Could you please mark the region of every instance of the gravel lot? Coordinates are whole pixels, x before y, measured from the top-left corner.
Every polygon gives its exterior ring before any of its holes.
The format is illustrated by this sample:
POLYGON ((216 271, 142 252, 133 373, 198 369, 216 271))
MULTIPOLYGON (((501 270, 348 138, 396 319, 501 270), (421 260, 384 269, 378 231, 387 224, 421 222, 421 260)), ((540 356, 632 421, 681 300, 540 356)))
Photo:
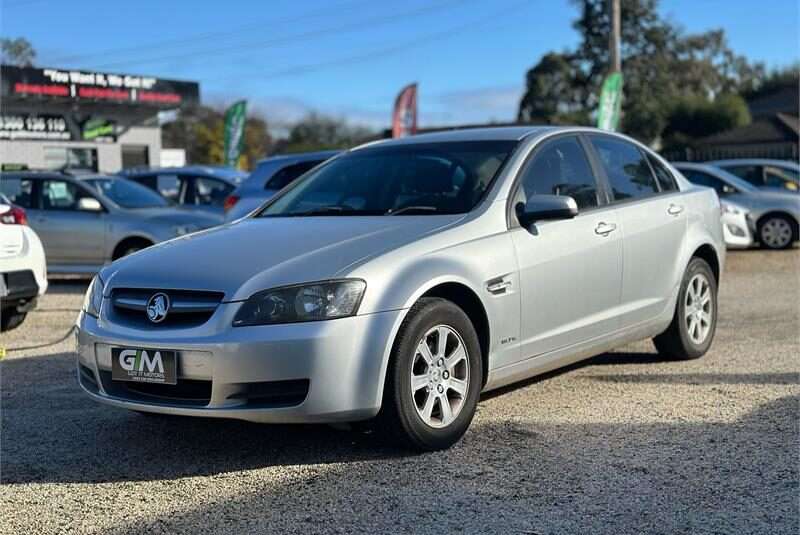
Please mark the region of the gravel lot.
MULTIPOLYGON (((800 529, 800 249, 787 252, 746 251, 730 253, 720 296, 721 317, 712 351, 698 362, 664 362, 645 341, 570 368, 484 397, 469 434, 450 451, 415 456, 387 447, 368 434, 321 427, 278 427, 232 422, 150 418, 93 403, 81 394, 75 380, 71 339, 43 350, 9 353, 2 363, 2 442, 0 446, 0 533, 168 533, 267 532, 338 533, 721 533, 797 533, 800 529)), ((58 281, 22 327, 0 338, 3 347, 17 347, 59 338, 69 328, 79 307, 86 284, 58 281)))

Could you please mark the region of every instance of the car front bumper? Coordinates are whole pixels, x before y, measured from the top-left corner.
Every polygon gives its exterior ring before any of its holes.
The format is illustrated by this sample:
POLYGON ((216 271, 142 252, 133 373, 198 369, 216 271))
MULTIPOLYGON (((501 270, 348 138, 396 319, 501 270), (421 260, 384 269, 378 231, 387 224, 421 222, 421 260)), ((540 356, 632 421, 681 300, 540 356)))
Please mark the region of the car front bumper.
POLYGON ((116 406, 139 411, 189 416, 229 418, 268 423, 312 423, 357 421, 375 416, 380 408, 386 366, 392 340, 402 318, 403 310, 397 310, 326 321, 266 326, 228 328, 206 336, 182 334, 178 331, 140 330, 134 334, 132 330, 112 328, 106 321, 81 313, 76 328, 78 380, 84 391, 96 400, 116 406), (111 347, 172 350, 177 352, 177 385, 154 385, 111 380, 111 347))

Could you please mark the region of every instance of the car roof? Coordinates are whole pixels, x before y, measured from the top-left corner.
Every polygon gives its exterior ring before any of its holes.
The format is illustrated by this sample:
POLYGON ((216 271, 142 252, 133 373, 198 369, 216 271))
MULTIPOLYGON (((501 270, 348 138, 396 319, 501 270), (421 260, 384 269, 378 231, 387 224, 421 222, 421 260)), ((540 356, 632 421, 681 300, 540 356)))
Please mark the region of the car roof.
POLYGON ((533 135, 539 135, 559 130, 569 131, 572 127, 534 126, 514 126, 512 127, 491 127, 465 128, 418 134, 406 137, 376 141, 362 145, 355 149, 377 146, 385 146, 424 143, 470 141, 519 141, 533 135))
POLYGON ((23 171, 8 171, 0 172, 0 178, 21 178, 44 179, 74 179, 72 175, 51 171, 34 171, 27 170, 23 171))
POLYGON ((322 159, 325 160, 343 152, 342 150, 326 150, 322 151, 307 152, 295 153, 291 153, 274 155, 257 161, 257 165, 276 162, 295 163, 305 162, 305 161, 322 159))
POLYGON ((243 177, 248 173, 231 168, 222 166, 191 165, 180 167, 158 167, 134 168, 123 170, 119 173, 122 176, 142 176, 160 173, 179 175, 189 174, 194 175, 204 175, 233 182, 236 175, 239 174, 243 177))
POLYGON ((707 162, 705 162, 712 165, 721 166, 746 165, 770 165, 786 167, 797 169, 800 165, 796 162, 788 160, 757 158, 746 158, 744 159, 732 159, 718 160, 707 162))

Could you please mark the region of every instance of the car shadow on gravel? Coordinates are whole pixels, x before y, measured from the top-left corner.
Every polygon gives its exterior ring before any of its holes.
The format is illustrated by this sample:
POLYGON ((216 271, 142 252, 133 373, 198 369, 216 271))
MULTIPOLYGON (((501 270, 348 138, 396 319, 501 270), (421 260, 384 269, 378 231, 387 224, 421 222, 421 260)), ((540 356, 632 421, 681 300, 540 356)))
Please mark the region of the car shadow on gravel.
MULTIPOLYGON (((4 483, 53 482, 96 483, 127 481, 167 480, 200 475, 210 475, 276 466, 359 462, 363 461, 404 459, 414 463, 419 456, 388 446, 369 433, 338 431, 326 426, 293 426, 261 425, 236 421, 171 417, 150 417, 98 404, 84 395, 76 384, 73 354, 58 354, 49 356, 8 359, 1 364, 2 416, 2 471, 0 479, 4 483)), ((479 429, 472 431, 455 451, 473 448, 484 451, 488 444, 496 444, 497 452, 483 451, 482 455, 500 455, 500 450, 513 454, 515 441, 529 440, 533 451, 545 452, 549 447, 542 444, 536 430, 510 423, 499 425, 502 433, 486 433, 479 429)), ((734 376, 737 383, 745 381, 760 384, 776 380, 770 375, 734 376)), ((707 380, 704 374, 678 376, 688 384, 704 384, 707 380)), ((600 356, 612 361, 626 357, 600 356)), ((724 376, 712 378, 712 382, 724 381, 724 376)), ((535 381, 541 381, 555 374, 549 374, 535 381)), ((778 377, 783 385, 788 378, 778 377)), ((638 358, 648 360, 646 353, 638 358)))

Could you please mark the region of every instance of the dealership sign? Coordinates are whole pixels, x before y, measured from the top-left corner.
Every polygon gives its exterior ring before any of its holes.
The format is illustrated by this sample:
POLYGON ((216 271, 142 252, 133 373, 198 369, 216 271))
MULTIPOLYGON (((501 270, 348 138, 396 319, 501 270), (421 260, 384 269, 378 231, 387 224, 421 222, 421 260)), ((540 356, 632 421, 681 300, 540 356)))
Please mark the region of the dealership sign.
POLYGON ((118 126, 116 121, 107 118, 90 116, 83 118, 67 115, 19 113, 0 114, 0 139, 13 140, 85 141, 104 142, 112 142, 116 140, 118 135, 118 126))
POLYGON ((27 98, 52 99, 94 102, 106 102, 124 104, 134 104, 165 108, 172 108, 189 104, 196 104, 199 100, 199 84, 192 82, 169 80, 152 77, 78 70, 24 67, 2 65, 1 69, 2 81, 2 90, 0 94, 3 98, 27 98))

